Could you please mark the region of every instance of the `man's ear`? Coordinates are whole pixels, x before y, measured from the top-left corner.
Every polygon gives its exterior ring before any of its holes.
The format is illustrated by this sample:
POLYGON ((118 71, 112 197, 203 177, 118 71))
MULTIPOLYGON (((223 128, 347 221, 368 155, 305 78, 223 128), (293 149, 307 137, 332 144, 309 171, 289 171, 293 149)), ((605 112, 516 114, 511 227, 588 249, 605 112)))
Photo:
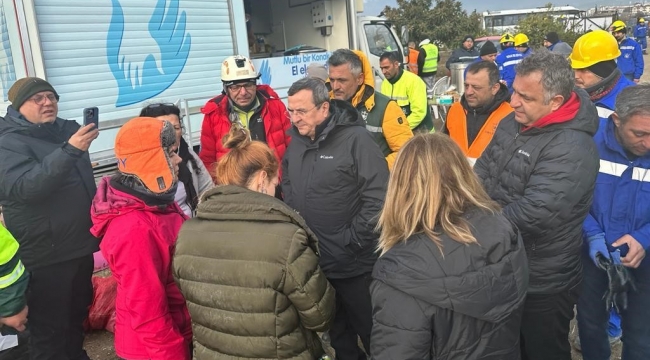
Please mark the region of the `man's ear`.
POLYGON ((362 71, 358 76, 356 80, 357 81, 357 85, 359 86, 363 84, 365 79, 364 74, 362 71))
POLYGON ((621 120, 617 113, 616 114, 615 112, 611 114, 612 119, 614 123, 617 128, 620 127, 621 123, 621 120))
POLYGON ((559 109, 564 103, 564 97, 561 95, 555 95, 550 101, 550 103, 552 107, 552 111, 555 111, 559 109))

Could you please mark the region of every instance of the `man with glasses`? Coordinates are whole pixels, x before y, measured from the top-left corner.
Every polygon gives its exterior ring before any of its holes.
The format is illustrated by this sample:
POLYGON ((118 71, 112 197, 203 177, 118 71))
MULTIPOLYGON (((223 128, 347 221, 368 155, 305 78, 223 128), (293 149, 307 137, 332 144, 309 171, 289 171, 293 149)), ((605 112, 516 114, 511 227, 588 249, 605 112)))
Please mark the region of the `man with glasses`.
POLYGON ((201 110, 204 115, 201 134, 201 149, 199 155, 204 164, 213 176, 215 164, 221 156, 227 152, 222 143, 222 139, 229 131, 232 124, 237 123, 250 131, 252 139, 264 142, 272 149, 280 162, 290 141, 290 136, 286 133, 291 124, 285 106, 275 91, 269 85, 257 85, 256 80, 260 77, 249 58, 236 54, 225 59, 221 68, 221 79, 223 83, 223 90, 222 94, 208 101, 201 110))
POLYGON ((282 187, 285 202, 299 213, 318 237, 320 253, 320 266, 336 292, 337 311, 329 332, 332 345, 339 360, 367 359, 357 344, 359 337, 368 355, 372 322, 372 312, 369 288, 373 266, 377 258, 376 247, 379 234, 375 232, 378 215, 383 205, 388 181, 388 169, 384 156, 365 127, 365 123, 355 108, 348 101, 329 99, 328 90, 324 82, 319 79, 307 77, 294 83, 288 91, 288 107, 293 125, 290 131, 293 139, 286 152, 282 165, 283 172, 282 187))
POLYGON ((82 325, 93 297, 91 278, 93 270, 93 253, 99 250, 98 241, 89 231, 92 225, 90 214, 91 203, 96 191, 92 168, 87 150, 99 133, 94 124, 81 127, 74 121, 61 119, 57 116, 59 96, 51 84, 39 78, 28 77, 16 81, 7 93, 11 103, 4 118, 0 118, 0 199, 7 228, 20 244, 19 257, 30 276, 27 295, 28 326, 30 330, 29 351, 32 359, 89 359, 83 348, 84 333, 82 325))

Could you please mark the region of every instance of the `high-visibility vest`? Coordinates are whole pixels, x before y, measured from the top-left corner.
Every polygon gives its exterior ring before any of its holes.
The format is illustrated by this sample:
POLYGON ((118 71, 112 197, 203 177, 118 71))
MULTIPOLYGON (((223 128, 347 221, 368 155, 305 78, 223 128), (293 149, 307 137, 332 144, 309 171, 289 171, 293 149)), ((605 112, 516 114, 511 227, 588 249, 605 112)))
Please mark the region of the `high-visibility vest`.
POLYGON ((435 45, 430 43, 422 46, 423 49, 425 50, 426 56, 423 67, 423 69, 420 69, 421 73, 431 73, 437 71, 438 59, 438 47, 435 45))
POLYGON ((417 62, 419 54, 419 53, 420 52, 415 49, 409 48, 408 58, 408 62, 407 65, 409 71, 415 74, 418 74, 418 67, 417 62))
POLYGON ((0 290, 9 287, 19 280, 25 271, 25 269, 17 254, 19 246, 16 240, 2 224, 0 224, 0 290))
POLYGON ((452 140, 457 143, 465 155, 472 164, 479 158, 492 139, 501 120, 514 111, 508 102, 504 101, 498 108, 491 113, 479 132, 471 145, 468 144, 468 137, 466 111, 463 107, 460 102, 454 103, 449 111, 446 122, 447 129, 452 140))

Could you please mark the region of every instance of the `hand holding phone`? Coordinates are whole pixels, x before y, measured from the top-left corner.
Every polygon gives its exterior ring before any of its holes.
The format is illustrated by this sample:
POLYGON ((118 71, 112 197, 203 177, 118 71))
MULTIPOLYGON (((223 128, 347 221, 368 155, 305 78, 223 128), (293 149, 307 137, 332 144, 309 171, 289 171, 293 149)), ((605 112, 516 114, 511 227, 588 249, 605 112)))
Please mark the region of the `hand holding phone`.
POLYGON ((84 108, 83 111, 83 115, 84 125, 95 124, 95 129, 99 129, 99 119, 98 117, 99 111, 97 107, 92 107, 88 108, 84 108))

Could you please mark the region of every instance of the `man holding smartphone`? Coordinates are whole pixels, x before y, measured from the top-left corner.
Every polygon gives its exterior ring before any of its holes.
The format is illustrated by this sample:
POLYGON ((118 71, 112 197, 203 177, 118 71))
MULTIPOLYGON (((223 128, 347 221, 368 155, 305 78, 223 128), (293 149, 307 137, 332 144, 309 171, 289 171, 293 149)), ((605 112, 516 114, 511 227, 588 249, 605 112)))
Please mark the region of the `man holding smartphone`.
POLYGON ((81 127, 75 122, 57 117, 59 96, 51 84, 39 78, 29 77, 16 81, 7 93, 11 103, 4 118, 0 120, 0 200, 7 229, 13 234, 20 245, 18 256, 31 275, 27 295, 30 356, 34 359, 89 359, 83 348, 83 323, 92 300, 93 253, 98 250, 98 240, 89 233, 92 223, 90 217, 91 203, 96 191, 92 168, 87 150, 98 134, 95 123, 81 127))

